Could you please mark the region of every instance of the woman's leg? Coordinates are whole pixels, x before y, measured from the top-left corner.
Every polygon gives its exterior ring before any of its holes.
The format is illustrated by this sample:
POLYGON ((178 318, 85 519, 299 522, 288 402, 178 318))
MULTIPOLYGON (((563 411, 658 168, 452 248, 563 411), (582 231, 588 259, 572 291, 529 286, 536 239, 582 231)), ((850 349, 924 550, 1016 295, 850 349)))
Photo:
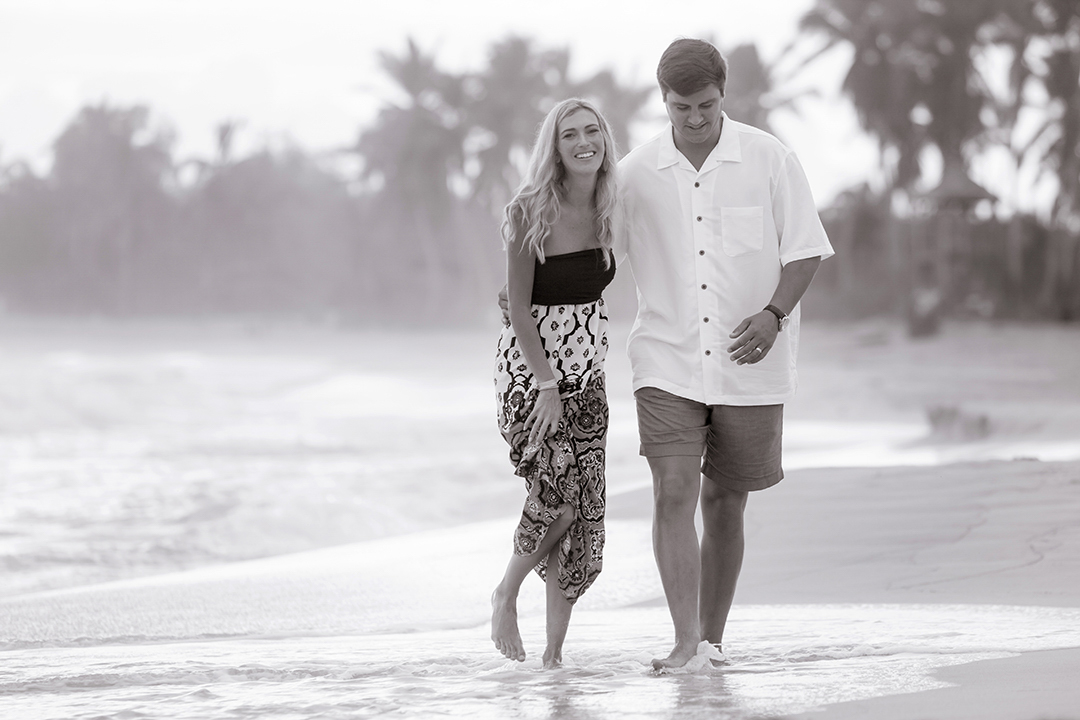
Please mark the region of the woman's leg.
POLYGON ((562 648, 566 635, 573 607, 559 586, 559 578, 561 567, 559 556, 560 549, 557 543, 548 554, 546 585, 546 623, 547 645, 543 657, 544 667, 548 669, 559 667, 562 662, 562 648))
POLYGON ((608 415, 603 373, 597 373, 580 396, 569 398, 564 409, 575 455, 574 469, 578 491, 576 502, 578 513, 575 517, 581 524, 574 529, 575 536, 570 538, 575 565, 570 568, 563 568, 558 544, 551 550, 547 563, 548 570, 546 580, 547 644, 543 658, 545 668, 555 668, 562 664, 562 650, 573 607, 560 583, 560 576, 570 575, 579 577, 578 584, 570 590, 575 598, 580 596, 596 577, 602 562, 598 552, 603 544, 603 515, 606 498, 604 475, 604 443, 607 429, 608 415))
MULTIPOLYGON (((541 559, 557 551, 558 543, 574 520, 573 508, 566 506, 561 509, 561 514, 550 524, 544 538, 534 553, 524 556, 514 553, 511 557, 502 580, 493 593, 492 600, 493 609, 491 638, 499 651, 510 660, 523 661, 526 656, 518 628, 516 602, 521 583, 541 559)), ((549 584, 552 573, 557 575, 558 566, 549 562, 548 569, 549 584)))

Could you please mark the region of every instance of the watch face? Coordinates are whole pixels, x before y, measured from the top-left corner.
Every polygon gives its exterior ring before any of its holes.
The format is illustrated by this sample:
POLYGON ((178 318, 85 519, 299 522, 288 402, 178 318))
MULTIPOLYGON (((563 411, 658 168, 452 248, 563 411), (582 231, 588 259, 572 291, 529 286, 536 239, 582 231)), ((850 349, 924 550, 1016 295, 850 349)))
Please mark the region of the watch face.
POLYGON ((779 326, 780 332, 784 330, 789 326, 790 316, 785 316, 779 320, 779 326))

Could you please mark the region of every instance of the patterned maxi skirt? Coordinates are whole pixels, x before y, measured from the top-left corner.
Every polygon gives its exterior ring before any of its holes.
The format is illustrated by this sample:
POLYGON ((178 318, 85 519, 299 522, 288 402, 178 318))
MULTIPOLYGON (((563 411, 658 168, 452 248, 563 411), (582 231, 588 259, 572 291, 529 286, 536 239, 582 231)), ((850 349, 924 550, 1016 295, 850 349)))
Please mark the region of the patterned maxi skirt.
MULTIPOLYGON (((602 300, 584 305, 532 306, 545 350, 559 384, 564 413, 553 436, 530 445, 524 424, 538 397, 537 381, 525 364, 512 329, 505 329, 500 340, 496 376, 500 431, 510 447, 510 459, 517 475, 525 479, 527 496, 514 539, 514 551, 519 555, 530 555, 537 550, 551 524, 566 506, 573 508, 576 517, 558 545, 558 584, 566 598, 573 604, 600 574, 605 537, 604 522, 606 498, 605 471, 605 447, 608 419, 603 362, 607 350, 606 317, 602 300)), ((540 577, 547 579, 547 557, 540 558, 536 568, 540 577)))

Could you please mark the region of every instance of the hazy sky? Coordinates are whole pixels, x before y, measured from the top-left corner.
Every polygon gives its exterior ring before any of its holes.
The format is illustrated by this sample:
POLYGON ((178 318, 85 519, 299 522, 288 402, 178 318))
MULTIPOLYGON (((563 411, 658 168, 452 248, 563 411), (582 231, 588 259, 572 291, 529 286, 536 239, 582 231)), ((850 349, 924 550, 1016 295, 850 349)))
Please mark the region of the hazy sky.
MULTIPOLYGON (((769 61, 794 37, 797 20, 813 0, 759 0, 755 2, 667 1, 647 4, 615 0, 578 1, 376 0, 0 0, 0 162, 22 157, 41 165, 49 158, 48 146, 82 105, 104 99, 114 104, 146 104, 178 132, 177 155, 212 155, 215 124, 230 117, 242 121, 236 150, 291 141, 313 151, 349 143, 391 92, 377 66, 376 51, 401 52, 409 35, 449 70, 480 68, 491 43, 512 33, 533 37, 539 47, 570 47, 573 75, 581 77, 610 66, 624 82, 653 84, 657 58, 669 42, 677 36, 712 36, 723 48, 753 40, 769 61)), ((849 104, 838 97, 844 57, 836 53, 803 74, 802 85, 815 85, 822 95, 800 104, 801 115, 774 113, 777 134, 798 152, 821 202, 873 172, 876 162, 875 145, 860 132, 849 104)), ((648 113, 657 120, 640 126, 635 141, 641 141, 661 126, 663 111, 658 92, 648 113)))

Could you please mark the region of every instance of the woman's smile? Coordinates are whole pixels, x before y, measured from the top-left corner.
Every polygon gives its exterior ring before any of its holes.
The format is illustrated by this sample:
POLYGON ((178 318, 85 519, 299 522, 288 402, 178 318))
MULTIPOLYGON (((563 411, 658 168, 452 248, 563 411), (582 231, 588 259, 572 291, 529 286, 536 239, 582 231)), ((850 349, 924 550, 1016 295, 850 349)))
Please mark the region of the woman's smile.
POLYGON ((600 132, 599 121, 590 110, 580 109, 569 115, 560 122, 557 148, 564 167, 573 168, 575 172, 596 172, 603 157, 603 138, 600 132))

